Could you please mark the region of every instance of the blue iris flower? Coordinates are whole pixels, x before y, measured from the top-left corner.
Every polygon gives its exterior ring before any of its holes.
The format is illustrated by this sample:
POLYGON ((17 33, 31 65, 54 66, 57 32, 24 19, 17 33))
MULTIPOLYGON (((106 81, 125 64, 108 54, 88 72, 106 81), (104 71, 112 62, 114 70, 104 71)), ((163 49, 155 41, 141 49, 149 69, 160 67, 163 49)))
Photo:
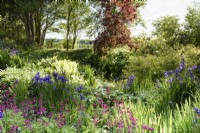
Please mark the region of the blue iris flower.
POLYGON ((16 81, 15 79, 15 84, 18 84, 19 82, 18 78, 16 81))
POLYGON ((83 100, 84 99, 84 95, 82 94, 80 94, 80 99, 83 100))
POLYGON ((4 116, 2 111, 0 111, 0 119, 4 118, 2 117, 4 116))
POLYGON ((48 83, 52 83, 51 78, 51 76, 47 75, 49 76, 47 76, 42 79, 43 81, 48 83))
POLYGON ((177 68, 175 71, 176 77, 179 73, 180 71, 181 70, 177 68))
POLYGON ((194 109, 197 114, 200 115, 200 109, 196 108, 194 109))
POLYGON ((164 73, 165 77, 169 77, 168 76, 173 74, 173 71, 171 70, 169 71, 167 71, 164 73))
POLYGON ((180 65, 180 70, 183 70, 185 67, 185 61, 183 57, 182 58, 180 65))
POLYGON ((40 77, 40 73, 38 71, 37 73, 32 79, 32 80, 34 84, 38 84, 39 81, 40 83, 41 78, 40 77))
POLYGON ((83 87, 82 86, 81 84, 80 86, 76 88, 76 92, 81 91, 83 87))
POLYGON ((57 72, 53 72, 53 76, 56 78, 57 78, 59 74, 57 72))
POLYGON ((126 88, 130 88, 134 81, 135 77, 134 75, 131 75, 128 80, 127 85, 126 83, 126 88))
POLYGON ((58 76, 58 80, 59 80, 63 83, 67 82, 69 80, 63 76, 58 76))
POLYGON ((174 78, 172 78, 167 81, 170 83, 172 83, 174 80, 174 78))

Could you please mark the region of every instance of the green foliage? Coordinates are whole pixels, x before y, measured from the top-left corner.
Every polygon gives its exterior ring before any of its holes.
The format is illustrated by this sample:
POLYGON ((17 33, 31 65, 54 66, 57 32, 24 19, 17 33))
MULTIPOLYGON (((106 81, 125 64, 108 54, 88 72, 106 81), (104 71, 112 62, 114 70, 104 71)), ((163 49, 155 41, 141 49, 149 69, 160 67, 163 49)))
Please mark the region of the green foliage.
MULTIPOLYGON (((200 130, 198 124, 193 124, 193 120, 199 121, 198 117, 193 110, 193 106, 200 107, 198 94, 199 86, 199 81, 194 81, 187 75, 188 69, 180 72, 180 75, 183 80, 181 84, 175 74, 164 79, 164 72, 167 70, 175 70, 179 65, 182 56, 184 56, 186 61, 185 66, 200 65, 199 57, 200 53, 198 48, 191 45, 183 46, 178 46, 173 49, 166 45, 164 40, 153 40, 145 41, 140 50, 133 53, 121 48, 113 50, 108 56, 100 57, 92 53, 92 50, 86 49, 66 51, 62 50, 52 49, 28 51, 19 55, 11 56, 7 68, 0 71, 0 83, 9 86, 9 90, 15 95, 15 100, 18 105, 26 99, 33 97, 38 99, 42 98, 42 103, 47 112, 42 117, 32 113, 27 117, 22 117, 23 112, 14 113, 7 109, 8 114, 4 118, 0 120, 0 124, 3 128, 3 132, 9 132, 12 127, 8 123, 19 126, 22 132, 31 132, 25 125, 25 119, 29 119, 32 126, 32 132, 99 132, 126 132, 131 121, 127 112, 132 112, 137 121, 137 126, 130 131, 139 132, 150 132, 140 128, 144 124, 154 128, 154 132, 160 133, 161 132, 171 133, 176 132, 192 132, 196 133, 200 130), (47 76, 51 76, 51 82, 42 81, 34 85, 33 78, 40 71, 40 76, 39 81, 47 76), (124 72, 128 78, 132 73, 136 77, 130 87, 127 86, 128 81, 123 78, 124 72), (53 72, 59 72, 59 75, 69 79, 64 83, 52 76, 53 72), (66 121, 66 126, 59 127, 57 119, 62 118, 61 113, 66 121), (105 77, 110 77, 108 81, 97 76, 98 73, 105 73, 105 77), (119 122, 121 119, 125 122, 123 129, 119 129, 119 122), (51 118, 46 118, 50 110, 54 113, 51 118), (171 85, 168 81, 173 77, 176 78, 171 85), (111 80, 120 74, 120 80, 111 80), (98 102, 102 100, 106 109, 98 102), (116 101, 120 101, 120 108, 117 106, 116 101), (18 79, 19 83, 14 82, 18 79), (65 110, 62 112, 60 107, 65 110), (109 126, 110 121, 113 125, 109 126), (54 103, 54 109, 52 106, 54 103)), ((192 73, 199 78, 200 71, 196 70, 192 73)), ((20 105, 20 109, 24 108, 20 105)))
POLYGON ((188 45, 184 47, 183 46, 180 50, 180 54, 181 52, 184 56, 187 63, 186 65, 189 66, 196 65, 200 65, 200 57, 199 59, 200 55, 200 49, 199 48, 192 45, 188 45))
POLYGON ((51 64, 52 69, 56 71, 56 72, 63 73, 67 73, 65 74, 69 76, 70 75, 74 75, 78 73, 78 64, 75 62, 74 62, 67 60, 57 60, 51 64))
POLYGON ((155 30, 154 34, 158 36, 156 37, 160 37, 165 39, 167 44, 171 46, 174 46, 176 44, 178 37, 178 36, 180 29, 180 24, 177 22, 179 21, 177 17, 173 16, 165 16, 163 17, 162 17, 155 21, 153 24, 156 30, 155 30))
POLYGON ((3 82, 12 82, 16 80, 23 81, 25 84, 29 84, 32 78, 32 76, 33 78, 35 74, 39 71, 43 74, 45 74, 44 69, 40 68, 35 68, 37 67, 33 64, 29 64, 21 68, 11 67, 9 67, 4 70, 0 71, 0 80, 3 82))
POLYGON ((82 30, 87 28, 91 22, 91 9, 89 3, 90 2, 78 1, 71 1, 67 0, 69 1, 64 3, 66 4, 63 4, 60 16, 60 18, 66 20, 66 22, 59 22, 59 28, 57 28, 59 31, 66 30, 66 35, 65 41, 64 48, 68 49, 67 50, 71 48, 72 49, 76 48, 75 47, 75 45, 78 39, 79 34, 82 30))
POLYGON ((5 51, 0 49, 0 69, 5 69, 7 66, 8 64, 9 66, 10 56, 7 50, 5 50, 5 51))
POLYGON ((200 53, 199 48, 192 45, 182 46, 184 45, 177 45, 173 48, 166 44, 166 42, 161 38, 157 38, 159 39, 154 39, 143 42, 141 49, 134 54, 131 55, 128 60, 129 64, 127 65, 125 70, 123 70, 127 78, 132 74, 133 74, 141 80, 148 78, 152 78, 153 80, 161 78, 166 70, 172 70, 176 68, 179 65, 181 57, 184 56, 188 66, 196 65, 200 64, 200 58, 199 60, 200 53))
POLYGON ((163 77, 165 70, 167 70, 174 69, 176 65, 177 67, 180 61, 180 56, 172 53, 168 55, 163 57, 163 56, 156 57, 156 56, 149 55, 145 57, 146 56, 135 56, 131 57, 129 61, 130 61, 129 65, 128 65, 126 70, 124 70, 126 77, 128 77, 132 74, 133 74, 140 80, 145 80, 149 78, 155 81, 155 80, 160 78, 163 77))
POLYGON ((3 118, 0 122, 0 125, 3 126, 2 131, 4 133, 9 132, 12 126, 14 125, 18 125, 21 129, 22 130, 26 131, 27 129, 26 130, 25 125, 23 128, 24 120, 25 120, 22 115, 22 112, 20 112, 13 114, 15 113, 11 110, 6 110, 4 113, 4 120, 3 118))
POLYGON ((186 21, 186 23, 185 28, 188 33, 188 35, 190 42, 191 43, 196 46, 200 46, 200 40, 199 38, 200 34, 199 30, 200 32, 200 2, 196 1, 197 2, 194 2, 193 6, 188 8, 188 11, 185 19, 186 21))
POLYGON ((12 91, 15 96, 17 104, 18 103, 19 103, 25 100, 29 97, 28 87, 26 83, 22 80, 18 81, 19 80, 16 80, 12 87, 12 91))
POLYGON ((80 74, 84 77, 85 83, 86 85, 91 86, 91 85, 95 85, 96 81, 95 72, 95 70, 90 67, 91 66, 85 65, 83 66, 79 66, 79 70, 80 74))
POLYGON ((199 124, 199 120, 198 116, 199 117, 194 110, 194 108, 200 107, 199 106, 198 102, 199 98, 199 94, 198 94, 193 98, 195 98, 195 102, 192 102, 189 98, 184 104, 183 103, 181 107, 178 107, 178 104, 176 107, 177 110, 174 111, 174 120, 176 120, 172 123, 174 123, 174 132, 178 133, 179 132, 189 132, 198 133, 200 131, 200 127, 198 126, 199 124))
POLYGON ((24 59, 21 58, 17 55, 14 56, 11 56, 10 58, 9 65, 10 67, 14 67, 21 68, 27 64, 25 63, 24 59))
POLYGON ((198 81, 200 77, 194 73, 197 71, 198 71, 196 67, 194 70, 194 66, 192 67, 188 67, 188 71, 187 69, 179 72, 179 71, 177 68, 173 75, 168 78, 168 81, 170 85, 170 97, 169 99, 173 102, 175 102, 179 104, 184 102, 189 96, 194 95, 197 91, 199 87, 199 81, 198 81))
POLYGON ((166 52, 170 50, 172 50, 172 48, 168 45, 167 45, 165 40, 162 38, 158 38, 156 39, 148 40, 147 42, 143 43, 141 49, 138 49, 141 51, 138 51, 138 54, 143 56, 154 55, 163 55, 167 54, 166 52))
POLYGON ((105 77, 119 78, 123 75, 123 71, 128 64, 129 55, 131 55, 127 52, 121 51, 116 51, 114 54, 114 52, 109 54, 106 56, 101 57, 100 60, 99 66, 100 70, 104 72, 105 73, 105 77))
MULTIPOLYGON (((18 20, 13 18, 14 14, 12 17, 13 17, 12 19, 10 15, 9 17, 9 13, 5 13, 6 11, 4 9, 6 7, 2 7, 0 10, 0 40, 5 40, 2 42, 7 43, 5 42, 10 42, 14 43, 13 42, 20 45, 23 43, 24 39, 24 30, 22 22, 18 20), (1 13, 2 10, 4 10, 3 12, 5 12, 3 13, 1 13)), ((4 4, 2 3, 1 3, 2 5, 4 4)))

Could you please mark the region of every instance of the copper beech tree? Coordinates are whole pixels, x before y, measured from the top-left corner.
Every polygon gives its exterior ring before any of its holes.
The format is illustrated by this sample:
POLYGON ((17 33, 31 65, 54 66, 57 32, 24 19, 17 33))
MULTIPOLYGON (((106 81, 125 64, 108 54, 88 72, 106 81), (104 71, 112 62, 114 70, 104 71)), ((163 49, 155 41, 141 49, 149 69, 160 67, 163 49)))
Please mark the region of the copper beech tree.
POLYGON ((102 32, 98 34, 98 35, 94 42, 94 46, 95 52, 96 52, 101 55, 103 55, 107 53, 110 49, 119 46, 128 45, 131 50, 134 46, 133 43, 130 37, 131 33, 127 26, 127 24, 136 20, 137 15, 137 11, 138 5, 134 4, 134 0, 101 0, 100 5, 101 3, 101 11, 99 12, 99 16, 102 16, 101 23, 102 27, 102 32))

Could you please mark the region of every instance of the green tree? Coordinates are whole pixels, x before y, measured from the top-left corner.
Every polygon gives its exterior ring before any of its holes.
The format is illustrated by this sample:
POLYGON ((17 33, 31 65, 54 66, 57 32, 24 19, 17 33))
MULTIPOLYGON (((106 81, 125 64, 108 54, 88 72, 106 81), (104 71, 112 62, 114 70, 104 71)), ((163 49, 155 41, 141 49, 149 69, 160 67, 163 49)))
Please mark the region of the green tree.
POLYGON ((23 28, 23 23, 20 21, 16 19, 9 18, 9 16, 8 15, 2 16, 0 14, 0 41, 6 41, 15 42, 17 44, 23 43, 25 34, 23 28))
POLYGON ((193 6, 189 7, 188 10, 187 14, 185 18, 186 22, 185 29, 187 31, 189 38, 189 42, 197 46, 200 46, 200 2, 196 2, 198 1, 194 2, 193 6))
POLYGON ((1 6, 0 11, 0 15, 4 17, 4 16, 8 15, 9 20, 10 19, 14 19, 23 23, 23 25, 26 37, 26 47, 34 44, 35 43, 39 43, 37 44, 43 45, 45 36, 48 29, 54 24, 57 19, 59 12, 60 8, 59 7, 62 3, 62 1, 52 0, 31 0, 27 1, 21 0, 0 0, 1 6))
POLYGON ((82 30, 87 28, 89 25, 91 21, 91 17, 90 15, 91 11, 90 6, 88 2, 80 1, 74 1, 68 0, 64 5, 62 12, 62 17, 61 15, 62 21, 59 25, 60 30, 64 30, 64 31, 66 35, 66 43, 65 47, 68 51, 70 43, 71 41, 72 45, 71 48, 74 49, 77 39, 77 38, 79 34, 82 30))
POLYGON ((179 19, 175 16, 166 16, 162 17, 158 19, 154 22, 153 23, 154 28, 155 26, 155 30, 153 34, 157 36, 157 37, 161 37, 165 39, 166 43, 170 45, 170 46, 174 46, 177 43, 179 35, 180 29, 180 24, 178 23, 179 19))

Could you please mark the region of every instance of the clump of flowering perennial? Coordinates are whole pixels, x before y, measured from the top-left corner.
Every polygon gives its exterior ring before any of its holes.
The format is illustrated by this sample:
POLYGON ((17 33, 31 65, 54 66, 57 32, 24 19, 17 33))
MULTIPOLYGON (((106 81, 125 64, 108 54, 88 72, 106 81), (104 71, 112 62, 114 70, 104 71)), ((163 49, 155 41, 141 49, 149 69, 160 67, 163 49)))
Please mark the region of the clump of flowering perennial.
MULTIPOLYGON (((41 77, 39 72, 37 72, 37 73, 32 79, 33 83, 36 85, 38 85, 40 82, 40 84, 45 83, 53 83, 52 78, 50 75, 48 75, 42 78, 43 77, 41 77)), ((58 74, 59 73, 54 72, 53 74, 55 81, 62 81, 60 82, 65 83, 69 80, 63 76, 58 74)))
POLYGON ((4 112, 0 111, 0 119, 4 118, 3 117, 3 113, 4 112))
POLYGON ((21 53, 22 52, 18 50, 14 48, 10 50, 10 55, 15 56, 13 55, 17 55, 21 53))
POLYGON ((194 110, 199 116, 200 114, 200 109, 196 108, 194 110))
MULTIPOLYGON (((179 68, 175 68, 177 69, 173 72, 172 70, 167 71, 164 73, 165 77, 167 77, 174 74, 178 77, 180 72, 185 69, 185 60, 183 56, 181 60, 180 67, 179 68)), ((173 82, 172 80, 171 82, 173 82)), ((170 82, 170 81, 169 80, 169 82, 170 82)))
POLYGON ((183 56, 180 64, 180 67, 175 69, 174 71, 172 70, 167 71, 164 73, 165 77, 167 77, 171 76, 168 81, 170 84, 174 82, 176 80, 177 80, 181 83, 183 83, 183 79, 184 77, 182 76, 185 76, 186 79, 188 75, 191 79, 195 80, 198 78, 193 74, 193 70, 198 70, 198 66, 195 65, 191 67, 188 67, 188 69, 186 69, 184 57, 183 59, 183 56), (185 71, 185 75, 183 75, 181 73, 184 69, 185 71))
POLYGON ((154 128, 150 127, 146 125, 142 125, 142 129, 152 131, 154 131, 154 128))
POLYGON ((121 121, 119 122, 118 123, 118 128, 120 129, 124 128, 124 123, 125 122, 121 121))
POLYGON ((76 88, 76 92, 78 92, 82 90, 83 88, 83 86, 81 84, 80 86, 76 88))
POLYGON ((135 77, 134 75, 131 75, 128 80, 126 86, 126 88, 130 88, 132 85, 134 81, 135 77))
POLYGON ((197 66, 187 67, 186 69, 185 61, 183 57, 180 64, 180 67, 175 69, 175 70, 166 71, 164 74, 166 78, 167 79, 170 86, 170 88, 174 88, 170 90, 172 94, 169 97, 172 101, 181 105, 180 103, 182 102, 190 96, 189 94, 192 92, 194 95, 197 91, 197 89, 200 85, 199 78, 200 78, 198 74, 198 68, 197 66))
POLYGON ((16 105, 14 101, 15 101, 14 98, 14 96, 11 96, 11 94, 9 90, 5 90, 7 91, 4 91, 2 100, 1 107, 0 107, 2 111, 5 109, 13 109, 13 108, 17 109, 16 105))
POLYGON ((164 74, 166 78, 167 77, 173 74, 173 71, 171 70, 170 71, 166 71, 164 74))
POLYGON ((53 72, 53 74, 55 81, 61 80, 60 81, 63 83, 65 83, 69 80, 63 76, 58 74, 57 72, 53 72))
POLYGON ((52 83, 51 78, 52 77, 48 75, 43 78, 41 77, 39 72, 37 72, 37 73, 32 79, 33 83, 36 85, 40 83, 40 84, 45 83, 52 83))
POLYGON ((12 125, 11 129, 11 133, 18 133, 19 131, 18 126, 12 125))
POLYGON ((63 127, 66 123, 66 119, 64 114, 62 113, 64 112, 59 112, 56 119, 57 123, 59 128, 63 127))
POLYGON ((84 100, 84 98, 85 98, 83 94, 80 94, 80 100, 84 100))
MULTIPOLYGON (((116 111, 117 109, 117 117, 116 117, 113 119, 107 119, 106 123, 107 127, 113 129, 111 128, 116 127, 120 130, 118 130, 120 133, 122 128, 123 130, 128 132, 129 133, 134 132, 134 130, 137 126, 137 120, 133 115, 132 111, 129 109, 125 107, 124 102, 125 101, 119 100, 114 100, 115 106, 116 111), (128 117, 123 117, 126 116, 128 117), (125 118, 127 119, 124 119, 125 118)), ((103 108, 102 106, 102 110, 106 109, 107 113, 107 114, 112 115, 113 115, 111 109, 107 106, 106 106, 103 108)), ((103 100, 99 99, 99 105, 100 103, 103 107, 104 104, 103 105, 103 100)), ((106 113, 102 111, 102 114, 106 113)), ((97 121, 96 119, 95 123, 97 121)))

